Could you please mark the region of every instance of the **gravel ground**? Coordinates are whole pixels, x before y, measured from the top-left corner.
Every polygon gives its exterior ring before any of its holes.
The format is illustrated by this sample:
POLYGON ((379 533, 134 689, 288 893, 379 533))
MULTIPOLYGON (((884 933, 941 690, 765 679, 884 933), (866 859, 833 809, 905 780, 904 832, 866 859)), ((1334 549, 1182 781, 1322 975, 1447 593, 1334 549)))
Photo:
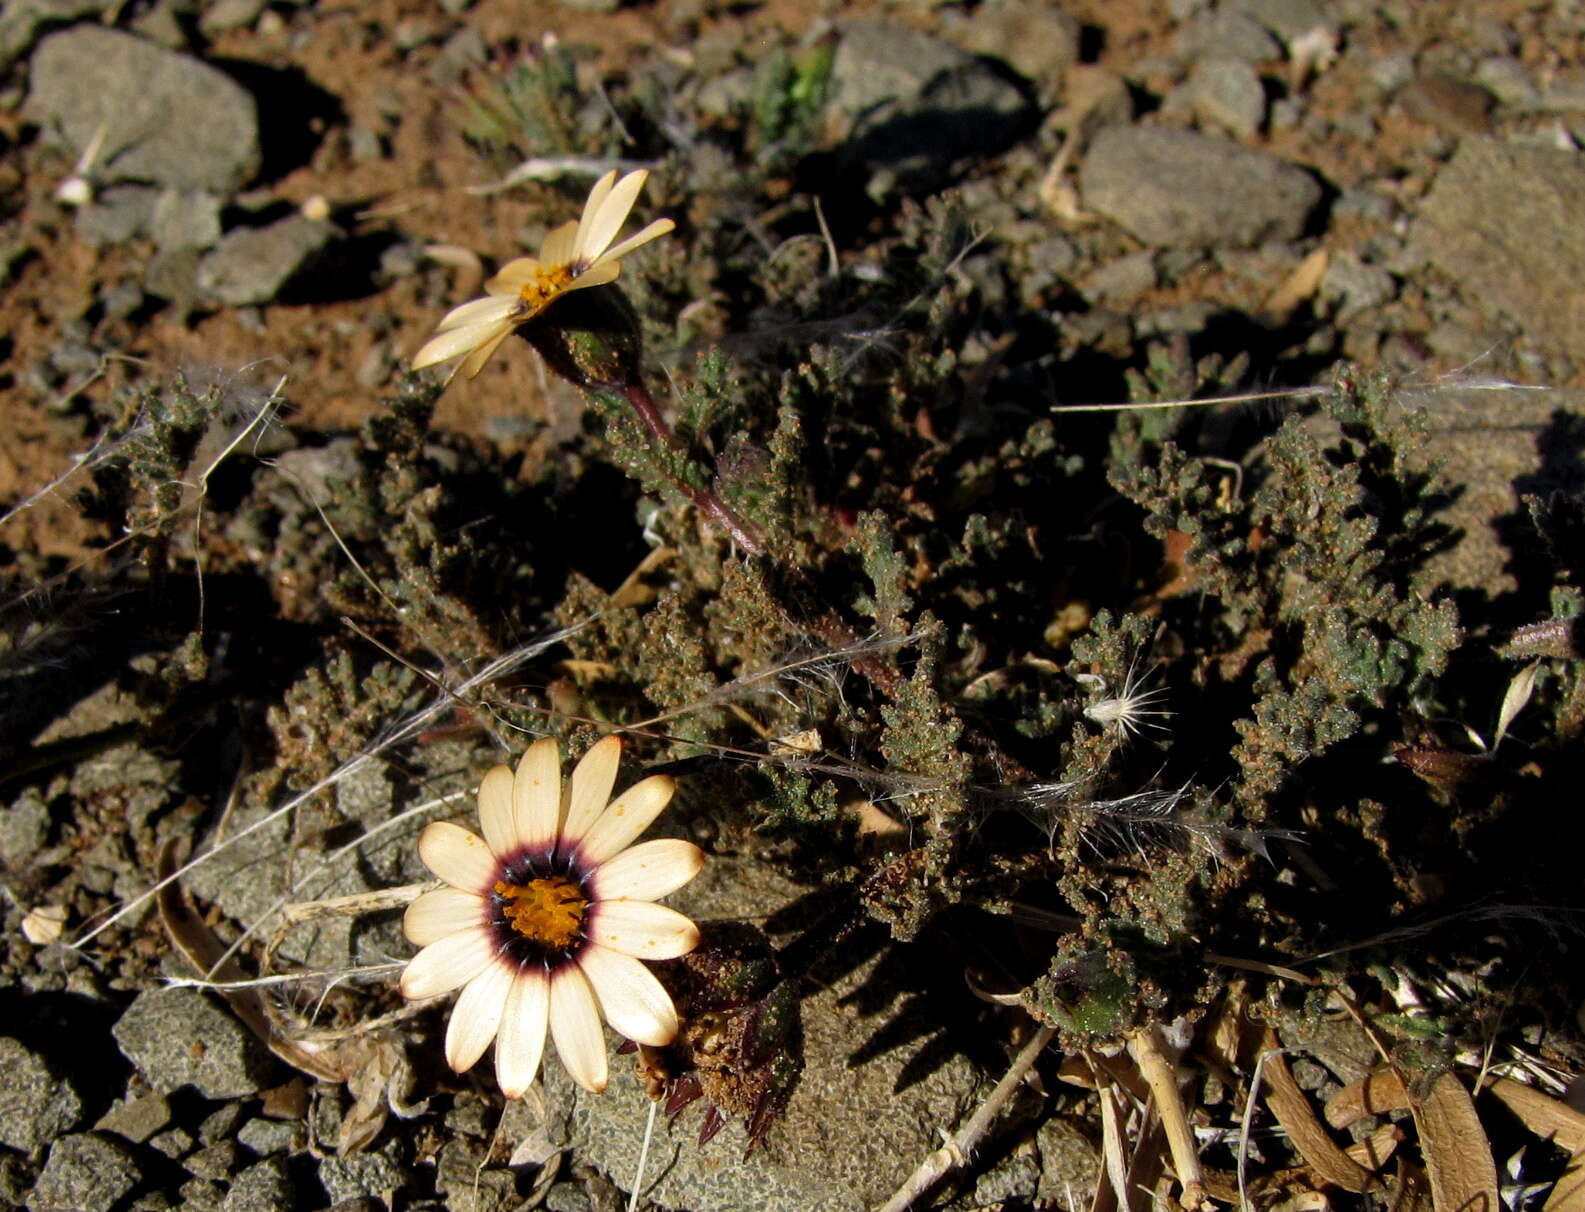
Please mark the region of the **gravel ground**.
MULTIPOLYGON (((403 1006, 389 966, 411 955, 392 907, 283 925, 282 904, 367 895, 427 878, 412 843, 500 758, 479 706, 425 695, 561 624, 587 635, 496 683, 499 699, 579 720, 664 718, 672 731, 634 762, 687 775, 671 833, 698 841, 713 862, 673 903, 704 923, 748 923, 779 966, 799 1023, 735 1076, 770 1083, 771 1056, 799 1057, 790 1095, 772 1081, 768 1130, 724 1095, 725 1130, 699 1147, 700 1105, 661 1121, 644 1172, 650 1206, 698 1211, 877 1208, 980 1105, 1038 1024, 1060 1025, 1068 1057, 1117 1048, 1132 1026, 1065 1019, 1042 997, 1071 977, 1109 895, 1197 958, 1230 950, 1278 968, 1406 928, 1536 897, 1544 941, 1495 923, 1322 974, 1397 1020, 1429 1015, 1410 1073, 1451 1072, 1478 1042, 1565 1085, 1580 1071, 1579 983, 1563 937, 1582 905, 1565 871, 1577 827, 1556 822, 1580 752, 1579 646, 1563 623, 1538 644, 1541 690, 1504 751, 1492 735, 1517 665, 1494 656, 1512 630, 1579 609, 1585 325, 1585 9, 1517 0, 535 1, 9 1, 0 12, 0 321, 1 691, 0 1205, 77 1210, 625 1208, 650 1104, 619 1058, 607 1097, 579 1092, 552 1057, 531 1099, 505 1105, 489 1077, 445 1070, 438 1010, 403 1006), (779 553, 809 579, 763 574, 770 599, 847 612, 848 640, 943 626, 955 643, 883 677, 886 648, 761 704, 707 699, 715 685, 786 654, 737 548, 692 520, 610 419, 523 349, 432 399, 404 368, 441 316, 575 210, 600 171, 650 167, 636 221, 669 214, 679 229, 623 268, 654 364, 679 432, 715 459, 699 489, 750 503, 801 465, 827 486, 779 553), (1228 499, 1278 481, 1272 434, 1292 412, 1338 493, 1385 470, 1342 412, 1305 414, 1305 397, 1208 409, 1192 422, 1051 417, 1051 407, 1336 384, 1380 376, 1443 477, 1432 526, 1374 532, 1405 611, 1368 617, 1453 672, 1367 685, 1336 736, 1319 726, 1257 772, 1254 707, 1281 644, 1201 557, 1228 499), (1108 762, 1130 789, 1177 777, 1223 853, 1186 876, 1152 833, 1084 850, 1099 871, 1152 855, 1126 897, 1051 876, 1060 838, 977 818, 952 855, 914 842, 945 818, 865 782, 858 766, 933 754, 1020 785, 1068 770, 1102 744, 1082 680, 1055 697, 1029 688, 1061 669, 1135 670, 1097 621, 1133 610, 1182 731, 1108 762), (387 966, 377 975, 272 988, 264 1036, 323 1031, 330 1074, 274 1053, 235 1002, 167 980, 194 975, 146 892, 164 868, 227 837, 240 839, 182 880, 192 918, 257 972, 387 966), (763 749, 806 728, 853 767, 818 793, 771 775, 747 808, 710 746, 763 749), (1193 518, 1149 503, 1172 483, 1166 438, 1212 469, 1193 518), (950 684, 929 727, 902 734, 938 659, 950 684), (1189 913, 1151 898, 1154 878, 1204 890, 1189 913), (1456 610, 1460 637, 1430 640, 1425 602, 1456 610), (971 874, 921 893, 934 863, 971 874)), ((958 1208, 1086 1207, 1100 1171, 1105 1077, 1062 1069, 1054 1048, 939 1201, 958 1208)), ((1208 1040, 1230 1004, 1267 1008, 1304 1090, 1322 1100, 1375 1063, 1365 1034, 1226 976, 1143 978, 1139 1000, 1184 1041, 1185 1098, 1222 1170, 1239 1109, 1208 1040)), ((1255 1169, 1303 1177, 1261 1189, 1260 1206, 1387 1206, 1420 1181, 1452 1212, 1447 1143, 1403 1112, 1418 1159, 1358 1193, 1260 1127, 1255 1169)), ((1497 1160, 1506 1208, 1550 1207, 1561 1161, 1482 1105, 1473 1139, 1497 1160)), ((1315 500, 1253 526, 1248 551, 1333 524, 1315 500)), ((1292 608, 1299 556, 1264 573, 1287 618, 1336 606, 1341 590, 1292 608)))

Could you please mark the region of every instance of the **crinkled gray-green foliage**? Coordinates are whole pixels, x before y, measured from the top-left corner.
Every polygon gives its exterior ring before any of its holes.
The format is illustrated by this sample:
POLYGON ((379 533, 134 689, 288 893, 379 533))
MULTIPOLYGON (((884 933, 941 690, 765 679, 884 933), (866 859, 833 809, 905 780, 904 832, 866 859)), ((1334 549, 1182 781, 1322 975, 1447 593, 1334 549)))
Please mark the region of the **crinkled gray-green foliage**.
POLYGON ((1241 771, 1232 793, 1247 820, 1259 821, 1294 766, 1359 731, 1368 716, 1406 701, 1416 688, 1439 675, 1460 637, 1453 603, 1426 586, 1421 567, 1440 536, 1434 515, 1445 495, 1421 453, 1418 423, 1411 411, 1394 401, 1387 381, 1343 375, 1322 403, 1320 416, 1335 422, 1330 438, 1312 416, 1294 415, 1264 443, 1253 491, 1229 501, 1217 483, 1226 473, 1164 442, 1155 467, 1136 462, 1115 475, 1115 487, 1148 511, 1147 530, 1161 538, 1175 528, 1193 539, 1183 563, 1197 575, 1196 588, 1220 600, 1226 651, 1242 638, 1269 637, 1254 670, 1250 715, 1237 724, 1242 739, 1234 755, 1241 771))

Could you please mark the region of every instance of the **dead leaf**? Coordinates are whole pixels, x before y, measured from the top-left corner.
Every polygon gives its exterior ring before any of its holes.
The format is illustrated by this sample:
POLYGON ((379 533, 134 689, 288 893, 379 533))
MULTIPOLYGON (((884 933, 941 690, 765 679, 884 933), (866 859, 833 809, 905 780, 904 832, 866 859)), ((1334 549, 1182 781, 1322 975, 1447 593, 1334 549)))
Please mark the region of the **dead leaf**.
POLYGON ((346 1085, 355 1102, 344 1116, 338 1128, 337 1151, 344 1156, 361 1151, 373 1142, 385 1125, 392 1086, 408 1076, 405 1058, 389 1039, 377 1036, 342 1041, 337 1045, 336 1060, 347 1070, 346 1085))
POLYGON ((676 554, 676 550, 664 545, 651 549, 611 596, 610 604, 613 608, 645 606, 656 598, 658 592, 643 580, 647 575, 669 562, 676 554))
POLYGON ((1467 1090, 1455 1075, 1446 1071, 1433 1082, 1429 1095, 1422 1100, 1411 1099, 1411 1110, 1418 1130, 1435 1208, 1440 1212, 1498 1212, 1499 1202, 1496 1171, 1486 1135, 1467 1090))
POLYGON ((62 935, 68 916, 67 907, 58 905, 41 905, 30 910, 25 916, 21 924, 21 931, 26 940, 34 945, 43 946, 56 942, 62 935))
POLYGON ((1383 1068, 1349 1084, 1329 1098, 1324 1110, 1325 1121, 1334 1129, 1342 1130, 1364 1116, 1409 1109, 1409 1096, 1398 1073, 1390 1068, 1383 1068))
MULTIPOLYGON (((406 1059, 399 1045, 387 1035, 353 1036, 333 1041, 300 1042, 285 1034, 273 1020, 261 991, 256 988, 227 988, 218 990, 238 1016, 278 1058, 302 1072, 328 1082, 346 1085, 356 1101, 340 1125, 337 1144, 342 1153, 355 1152, 371 1143, 383 1127, 395 1087, 407 1073, 406 1059)), ((173 945, 207 980, 230 983, 247 979, 236 960, 224 957, 226 949, 196 911, 176 881, 164 885, 156 897, 160 916, 173 945)), ((181 864, 180 848, 174 840, 163 846, 157 863, 159 879, 164 883, 181 864)))
POLYGON ((774 739, 771 742, 771 749, 776 752, 810 755, 818 754, 823 746, 822 738, 818 729, 810 729, 774 739))
POLYGON ((1424 1170, 1399 1158, 1398 1172, 1389 1188, 1389 1200, 1387 1212, 1435 1212, 1430 1188, 1424 1170))
POLYGON ((1496 730, 1491 746, 1493 750, 1500 744, 1513 720, 1530 701, 1542 662, 1538 660, 1532 662, 1512 678, 1507 686, 1501 706, 1496 730))
POLYGON ((1487 1089, 1522 1121, 1527 1129, 1540 1138, 1552 1140, 1571 1153, 1585 1152, 1585 1115, 1563 1103, 1511 1078, 1498 1078, 1487 1089))
POLYGON ((1404 1132, 1395 1124, 1388 1123, 1378 1128, 1363 1139, 1349 1146, 1344 1150, 1349 1157, 1368 1170, 1376 1171, 1382 1168, 1405 1138, 1404 1132))
POLYGON ((1324 249, 1317 249, 1306 256, 1281 284, 1265 300, 1262 309, 1267 317, 1276 320, 1283 320, 1302 303, 1312 297, 1319 287, 1328 265, 1328 251, 1324 249))
POLYGON ((1577 1152, 1573 1155, 1567 1167, 1554 1186, 1543 1205, 1542 1212, 1585 1212, 1585 1155, 1577 1152))
POLYGON ((1276 1034, 1267 1028, 1264 1048, 1274 1051, 1264 1070, 1267 1105, 1288 1133, 1294 1145, 1320 1178, 1349 1192, 1360 1193, 1372 1184, 1372 1176, 1337 1145, 1316 1116, 1308 1099, 1298 1085, 1281 1054, 1281 1044, 1276 1034))

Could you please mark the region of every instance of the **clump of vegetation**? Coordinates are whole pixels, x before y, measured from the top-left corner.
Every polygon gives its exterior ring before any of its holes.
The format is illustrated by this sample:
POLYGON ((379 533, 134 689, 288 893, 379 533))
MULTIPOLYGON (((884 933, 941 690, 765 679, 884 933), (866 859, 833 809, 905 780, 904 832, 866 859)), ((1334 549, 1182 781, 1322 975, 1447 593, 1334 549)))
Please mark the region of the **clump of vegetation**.
MULTIPOLYGON (((855 254, 812 218, 764 253, 729 241, 723 207, 699 206, 695 267, 678 252, 635 258, 621 280, 557 298, 518 333, 588 397, 582 425, 534 431, 543 446, 530 461, 431 428, 439 385, 410 376, 357 435, 278 435, 245 459, 198 529, 186 526, 247 423, 215 394, 152 391, 135 412, 124 462, 100 471, 98 511, 137 536, 144 565, 208 601, 206 625, 162 629, 139 676, 210 735, 242 728, 259 755, 258 795, 324 787, 364 756, 390 757, 402 795, 430 777, 463 787, 491 757, 546 732, 584 748, 602 733, 627 731, 644 764, 683 774, 677 817, 716 854, 766 866, 819 893, 828 912, 784 934, 747 928, 673 964, 666 978, 691 1018, 673 1050, 652 1062, 673 1109, 706 1098, 705 1138, 735 1113, 757 1143, 797 1095, 800 1006, 826 957, 851 943, 916 958, 948 944, 976 994, 1021 1011, 1077 1051, 1150 1044, 1154 1031, 1245 1004, 1229 958, 1280 976, 1288 964, 1367 981, 1416 966, 1470 967, 1460 947, 1433 932, 1394 938, 1387 928, 1411 911, 1466 911, 1494 854, 1514 860, 1508 892, 1577 900, 1559 859, 1517 862, 1573 782, 1584 710, 1574 624, 1524 642, 1553 664, 1537 682, 1528 750, 1473 748, 1444 725, 1489 712, 1513 672, 1426 569, 1450 536, 1439 514, 1448 502, 1416 417, 1387 378, 1339 367, 1325 392, 1265 415, 1241 407, 1079 416, 1050 410, 1049 341, 972 263, 983 238, 948 199, 901 206, 888 229, 855 254), (683 352, 662 317, 703 272, 744 322, 715 345, 683 352), (246 653, 248 699, 235 706, 217 619, 269 622, 273 638, 246 653)), ((615 151, 568 52, 550 45, 473 94, 468 129, 487 159, 615 151)), ((824 43, 766 59, 724 152, 792 173, 816 143, 831 54, 824 43)), ((1116 375, 1142 395, 1222 393, 1242 380, 1247 361, 1180 343, 1155 347, 1116 375)), ((1559 563, 1558 618, 1579 612, 1578 502, 1557 498, 1533 507, 1559 563)), ((1435 1022, 1445 1053, 1479 1033, 1484 1007, 1448 1005, 1435 1022)), ((1571 1004, 1573 977, 1535 979, 1544 1015, 1571 1004)), ((1320 1009, 1273 982, 1269 1002, 1313 1021, 1320 1009)), ((214 783, 213 755, 185 754, 186 780, 214 783)), ((382 1009, 375 994, 335 1008, 348 1022, 382 1009)), ((1407 1040, 1425 1028, 1408 1017, 1384 1022, 1407 1040)))

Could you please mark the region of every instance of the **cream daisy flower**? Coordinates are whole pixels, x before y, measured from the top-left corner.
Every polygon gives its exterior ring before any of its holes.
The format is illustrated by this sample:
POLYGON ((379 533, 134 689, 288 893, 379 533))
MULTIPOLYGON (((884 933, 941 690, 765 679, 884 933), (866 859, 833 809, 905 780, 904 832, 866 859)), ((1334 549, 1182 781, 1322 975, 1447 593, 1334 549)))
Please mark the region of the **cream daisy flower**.
POLYGON ((702 868, 703 853, 687 840, 661 839, 630 845, 670 802, 675 784, 667 775, 646 777, 608 803, 620 762, 620 741, 608 736, 585 753, 563 788, 557 741, 547 737, 530 746, 514 772, 499 765, 486 774, 477 795, 483 838, 450 822, 431 823, 419 837, 419 857, 448 886, 423 893, 406 910, 404 931, 421 948, 401 976, 401 992, 410 999, 430 998, 461 988, 444 1040, 446 1059, 459 1074, 472 1066, 494 1040, 497 1081, 508 1098, 522 1097, 538 1073, 548 1029, 569 1076, 591 1092, 603 1090, 609 1073, 601 1017, 628 1039, 658 1047, 673 1041, 679 1021, 667 991, 641 962, 683 956, 696 946, 700 935, 692 920, 654 901, 687 883, 702 868))
POLYGON ((484 285, 488 295, 459 306, 442 319, 435 334, 411 360, 415 370, 467 355, 457 369, 470 378, 476 376, 502 341, 516 329, 544 311, 557 298, 571 291, 611 283, 619 277, 622 257, 675 228, 671 218, 657 219, 632 237, 612 244, 645 184, 649 172, 640 169, 620 179, 614 169, 595 183, 578 222, 569 221, 548 233, 537 257, 522 257, 508 263, 484 285))

